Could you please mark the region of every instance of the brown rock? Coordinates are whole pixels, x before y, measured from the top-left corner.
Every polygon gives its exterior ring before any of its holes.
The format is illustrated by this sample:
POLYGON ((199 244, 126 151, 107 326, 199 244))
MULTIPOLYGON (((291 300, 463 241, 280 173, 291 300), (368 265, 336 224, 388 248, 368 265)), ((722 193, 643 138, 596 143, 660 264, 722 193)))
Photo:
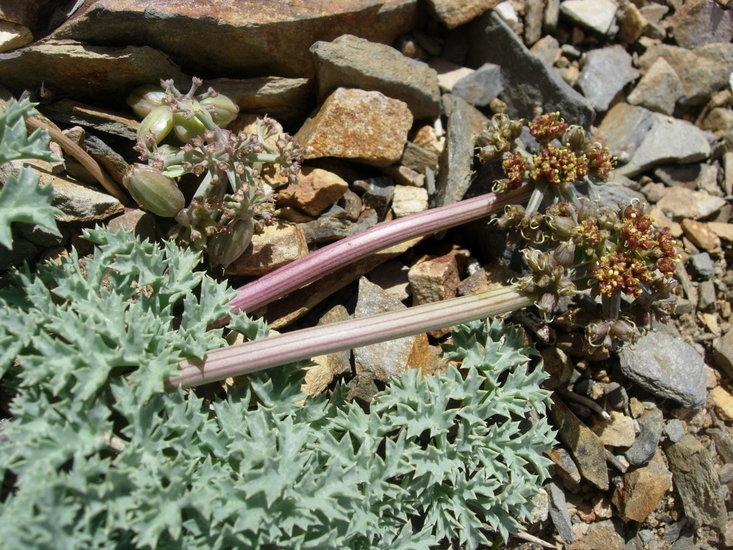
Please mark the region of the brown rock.
POLYGON ((308 119, 294 137, 307 149, 306 158, 331 157, 345 158, 379 166, 383 166, 395 163, 401 158, 409 130, 412 124, 412 116, 405 102, 389 98, 378 92, 339 88, 328 97, 314 116, 308 119))
POLYGON ((624 550, 624 539, 617 531, 611 520, 604 520, 592 523, 588 525, 586 533, 574 543, 568 547, 568 550, 624 550))
POLYGON ((38 22, 39 13, 50 4, 59 3, 54 0, 0 0, 0 19, 29 27, 34 27, 38 22))
POLYGON ((685 235, 696 246, 705 250, 710 251, 720 250, 721 243, 719 237, 708 227, 706 223, 699 222, 691 219, 683 219, 681 223, 682 228, 685 235))
POLYGON ((558 475, 566 481, 572 486, 579 484, 581 481, 581 475, 575 463, 569 453, 563 447, 557 447, 552 449, 545 451, 545 455, 552 460, 554 467, 554 473, 558 475))
POLYGON ((628 447, 632 445, 636 439, 634 420, 618 411, 610 411, 611 420, 598 419, 595 423, 592 429, 600 438, 604 445, 615 447, 628 447))
POLYGON ((286 2, 271 2, 259 0, 219 0, 215 2, 182 2, 178 0, 99 0, 86 4, 74 18, 55 31, 53 37, 68 38, 95 44, 127 44, 133 35, 136 43, 145 44, 167 53, 178 63, 199 74, 246 74, 254 76, 271 75, 313 77, 313 64, 308 49, 317 40, 332 40, 347 32, 375 42, 390 44, 400 35, 412 28, 417 12, 417 0, 340 0, 336 2, 293 0, 286 2))
POLYGON ((411 287, 414 305, 439 301, 456 296, 456 290, 460 282, 459 269, 455 254, 450 253, 445 255, 429 259, 414 266, 409 270, 408 276, 411 287))
POLYGON ((723 240, 727 242, 733 242, 733 224, 729 223, 713 222, 708 222, 706 225, 712 232, 723 240))
POLYGON ((400 261, 395 260, 386 262, 369 273, 369 280, 383 289, 389 294, 397 298, 398 300, 403 301, 409 298, 409 285, 408 272, 409 268, 400 261))
POLYGON ((280 223, 266 226, 260 231, 256 231, 252 238, 252 242, 243 255, 232 263, 227 269, 227 274, 240 275, 262 275, 308 254, 308 247, 302 230, 299 225, 280 223))
POLYGON ((348 183, 337 175, 322 169, 304 166, 299 174, 297 182, 289 185, 283 189, 278 191, 277 205, 294 207, 311 216, 317 216, 324 210, 338 201, 348 189, 348 183))
POLYGON ((620 15, 620 36, 623 41, 632 44, 641 36, 647 26, 648 22, 639 10, 637 6, 630 2, 622 8, 620 15))
POLYGON ((573 371, 573 364, 565 352, 555 346, 551 346, 541 350, 544 370, 551 376, 543 383, 543 387, 550 389, 554 389, 565 385, 569 381, 573 371))
POLYGON ((450 30, 470 21, 498 5, 502 0, 428 0, 428 6, 435 17, 445 24, 450 30))
POLYGON ((123 214, 112 219, 107 223, 108 228, 113 230, 122 228, 131 231, 137 236, 142 239, 147 239, 154 242, 157 238, 156 219, 154 215, 136 208, 126 208, 123 214))
POLYGON ((18 50, 0 61, 0 82, 15 92, 38 87, 40 77, 48 89, 76 97, 98 100, 100 96, 122 98, 134 87, 141 84, 158 82, 162 75, 184 83, 189 80, 165 54, 147 46, 107 47, 89 45, 69 40, 45 40, 18 50))
POLYGON ((713 406, 716 415, 722 420, 728 422, 733 421, 733 395, 719 385, 710 390, 708 397, 710 402, 713 406))
POLYGON ((686 0, 667 21, 677 44, 689 49, 705 44, 717 42, 729 42, 733 36, 733 12, 724 10, 714 2, 710 2, 706 0, 686 0))
MULTIPOLYGON (((672 474, 663 464, 662 460, 654 458, 647 466, 635 470, 624 475, 623 488, 614 495, 614 500, 619 510, 624 517, 633 521, 642 522, 654 511, 661 499, 672 487, 672 474)), ((656 451, 658 456, 660 451, 656 451)))
POLYGON ((594 486, 602 490, 607 490, 609 485, 608 473, 606 465, 605 452, 603 444, 599 438, 569 410, 565 404, 557 398, 553 396, 553 406, 551 410, 551 415, 558 430, 558 437, 565 444, 577 463, 581 475, 594 486))
POLYGON ((25 46, 33 41, 33 35, 30 29, 27 27, 10 22, 4 21, 0 21, 0 52, 4 52, 25 46))
POLYGON ((680 186, 668 189, 662 198, 657 204, 657 207, 661 209, 669 216, 673 218, 688 218, 697 219, 706 217, 716 212, 726 204, 723 199, 701 191, 693 191, 680 186))
POLYGON ((62 214, 56 216, 57 221, 64 222, 86 222, 101 221, 124 212, 124 207, 116 198, 98 191, 90 186, 82 185, 60 177, 48 175, 41 175, 41 181, 45 182, 50 179, 55 193, 53 205, 60 209, 62 214))

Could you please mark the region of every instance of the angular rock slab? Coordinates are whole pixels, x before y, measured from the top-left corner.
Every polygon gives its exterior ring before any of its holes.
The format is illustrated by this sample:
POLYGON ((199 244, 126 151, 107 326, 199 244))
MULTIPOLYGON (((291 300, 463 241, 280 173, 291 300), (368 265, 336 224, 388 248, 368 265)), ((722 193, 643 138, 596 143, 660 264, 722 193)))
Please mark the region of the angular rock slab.
POLYGON ((447 28, 452 29, 466 23, 479 16, 488 10, 497 6, 503 0, 427 0, 428 7, 433 15, 438 19, 445 24, 447 28))
POLYGON ((191 82, 165 54, 150 47, 128 46, 123 48, 92 46, 71 40, 44 40, 24 48, 0 55, 0 80, 5 86, 18 93, 25 89, 37 88, 41 82, 54 93, 69 94, 77 98, 97 99, 101 96, 123 97, 133 88, 142 84, 158 83, 161 78, 170 78, 182 83, 191 82))
POLYGON ((705 366, 703 358, 692 346, 673 336, 659 332, 651 332, 639 338, 634 344, 624 346, 620 352, 620 365, 622 373, 628 378, 659 398, 671 399, 688 408, 699 408, 704 405, 707 398, 705 366))
POLYGON ((546 112, 559 111, 564 118, 571 123, 589 127, 595 117, 594 109, 586 99, 568 85, 551 67, 532 55, 514 31, 494 12, 488 12, 470 25, 470 41, 471 45, 469 57, 472 66, 477 67, 487 62, 501 65, 505 91, 502 97, 507 104, 509 115, 533 119, 535 106, 539 106, 546 112))
POLYGON ((675 41, 681 46, 690 49, 705 44, 719 42, 729 42, 733 37, 733 12, 724 10, 715 2, 710 2, 706 0, 686 0, 676 11, 674 15, 669 18, 668 22, 672 29, 675 41))
POLYGON ((625 103, 618 103, 610 110, 601 123, 599 129, 607 138, 607 146, 622 161, 627 160, 625 164, 616 169, 617 173, 628 177, 632 177, 660 164, 673 162, 678 163, 686 163, 698 161, 707 158, 711 152, 711 146, 706 134, 689 122, 650 111, 641 107, 635 107, 625 103))
POLYGON ((632 58, 621 45, 617 45, 594 50, 588 52, 583 69, 578 80, 578 85, 585 96, 599 112, 606 111, 614 97, 622 90, 625 85, 638 77, 639 73, 632 65, 632 58))
POLYGON ((725 502, 722 494, 720 481, 716 472, 713 459, 709 451, 691 434, 686 434, 677 442, 667 448, 666 453, 673 476, 675 487, 682 501, 683 508, 688 519, 694 528, 706 525, 721 529, 726 523, 726 511, 725 502))
POLYGON ((560 4, 560 12, 574 23, 599 34, 605 34, 609 32, 615 20, 618 7, 615 1, 609 0, 566 0, 560 4))
POLYGON ((423 62, 408 58, 394 48, 347 34, 339 37, 331 42, 318 41, 309 49, 314 56, 319 90, 319 98, 323 99, 338 87, 348 87, 381 92, 387 96, 407 103, 415 119, 434 118, 440 114, 438 79, 436 71, 423 62))
POLYGON ((188 70, 202 75, 219 74, 262 76, 275 74, 291 77, 313 77, 313 64, 308 49, 317 40, 331 40, 348 32, 376 42, 391 43, 401 34, 412 28, 417 11, 417 0, 340 0, 336 2, 315 2, 308 0, 273 1, 253 0, 220 0, 216 2, 194 2, 174 0, 97 0, 57 30, 53 37, 74 39, 99 45, 129 43, 131 36, 139 44, 148 45, 166 53, 188 70))
POLYGON ((413 118, 407 106, 404 102, 386 97, 383 93, 351 89, 338 88, 326 100, 315 115, 307 120, 294 137, 306 148, 305 158, 335 157, 354 160, 378 166, 386 166, 397 162, 401 158, 407 139, 407 134, 412 124, 413 118))

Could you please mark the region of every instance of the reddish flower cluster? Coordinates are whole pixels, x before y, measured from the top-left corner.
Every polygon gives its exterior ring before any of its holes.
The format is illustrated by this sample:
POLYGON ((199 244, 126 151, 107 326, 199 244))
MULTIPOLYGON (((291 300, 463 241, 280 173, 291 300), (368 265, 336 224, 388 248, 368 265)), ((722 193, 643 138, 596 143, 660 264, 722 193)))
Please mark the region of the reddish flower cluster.
POLYGON ((509 189, 514 189, 520 186, 526 179, 526 173, 530 167, 530 162, 517 151, 510 153, 505 153, 502 163, 503 168, 507 178, 509 189))
POLYGON ((641 284, 653 281, 653 274, 642 259, 631 257, 626 251, 607 254, 600 258, 598 266, 592 274, 597 281, 600 293, 609 297, 617 292, 622 291, 635 298, 641 296, 642 292, 641 284))
POLYGON ((545 144, 556 138, 560 138, 569 125, 562 119, 559 112, 542 114, 529 124, 529 130, 531 135, 541 143, 545 144))
POLYGON ((571 150, 563 148, 557 148, 551 145, 541 150, 541 154, 533 156, 533 166, 529 173, 530 179, 538 183, 544 182, 556 186, 574 182, 588 175, 588 161, 584 154, 579 157, 571 150))
POLYGON ((585 154, 588 158, 588 168, 591 175, 596 178, 603 180, 605 180, 608 175, 613 168, 616 160, 608 149, 599 145, 595 145, 585 151, 585 154))

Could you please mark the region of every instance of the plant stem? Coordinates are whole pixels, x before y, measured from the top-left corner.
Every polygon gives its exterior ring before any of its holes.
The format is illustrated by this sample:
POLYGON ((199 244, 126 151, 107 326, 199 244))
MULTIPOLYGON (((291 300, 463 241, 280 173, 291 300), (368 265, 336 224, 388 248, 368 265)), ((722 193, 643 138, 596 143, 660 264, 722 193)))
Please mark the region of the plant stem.
POLYGON ((303 329, 212 351, 200 362, 184 361, 179 364, 179 372, 165 381, 168 388, 193 387, 233 377, 239 376, 321 355, 413 335, 470 321, 497 315, 530 306, 534 302, 529 298, 521 295, 512 287, 505 287, 472 296, 461 297, 412 307, 405 310, 383 313, 371 316, 303 329))
POLYGON ((416 237, 429 235, 471 221, 476 220, 501 210, 508 204, 522 202, 529 197, 532 188, 525 185, 509 193, 499 195, 490 193, 384 223, 356 235, 335 242, 237 289, 238 295, 229 303, 233 311, 252 311, 334 271, 380 250, 416 237))

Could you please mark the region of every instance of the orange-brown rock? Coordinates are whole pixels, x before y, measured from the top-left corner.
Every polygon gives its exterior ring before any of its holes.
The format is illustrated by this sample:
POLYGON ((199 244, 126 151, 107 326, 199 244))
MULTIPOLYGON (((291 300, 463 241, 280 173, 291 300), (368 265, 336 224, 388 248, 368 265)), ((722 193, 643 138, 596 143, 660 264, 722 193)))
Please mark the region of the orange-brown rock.
POLYGON ((308 119, 294 137, 306 148, 305 158, 334 157, 354 160, 378 166, 384 166, 395 163, 400 160, 413 119, 411 112, 404 102, 389 98, 378 92, 339 88, 328 97, 314 116, 308 119))
POLYGON ((664 465, 660 457, 656 456, 647 466, 632 471, 624 475, 624 481, 623 488, 614 495, 614 500, 620 512, 625 518, 642 523, 654 510, 661 499, 672 487, 672 474, 664 465))
POLYGON ((261 231, 255 232, 252 238, 252 242, 243 255, 232 263, 227 269, 227 274, 246 275, 262 275, 308 254, 308 247, 302 229, 297 225, 279 223, 267 226, 261 231))
POLYGON ((278 191, 277 204, 281 206, 291 206, 311 216, 316 216, 339 200, 344 194, 348 188, 348 183, 337 175, 322 169, 307 166, 302 168, 297 182, 289 185, 283 189, 278 191))

